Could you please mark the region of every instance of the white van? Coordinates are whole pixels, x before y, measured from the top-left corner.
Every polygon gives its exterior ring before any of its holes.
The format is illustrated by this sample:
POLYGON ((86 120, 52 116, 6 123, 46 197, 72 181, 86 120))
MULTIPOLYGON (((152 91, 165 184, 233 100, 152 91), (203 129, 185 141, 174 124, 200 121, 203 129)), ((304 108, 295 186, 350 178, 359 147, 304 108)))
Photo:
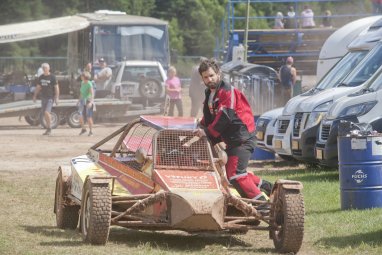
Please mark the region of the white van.
POLYGON ((376 44, 382 36, 382 19, 380 19, 368 28, 366 32, 362 32, 348 47, 348 53, 324 76, 314 88, 305 93, 295 97, 288 101, 284 108, 283 115, 278 117, 278 124, 277 133, 275 134, 273 143, 274 149, 278 154, 291 155, 295 158, 305 161, 315 161, 314 149, 319 122, 333 100, 352 92, 345 89, 347 88, 335 89, 330 89, 339 86, 342 81, 367 54, 376 44), (331 91, 323 91, 329 89, 331 91))
POLYGON ((315 152, 316 140, 321 120, 325 117, 330 106, 337 100, 342 97, 358 91, 362 86, 366 85, 371 78, 382 65, 382 41, 377 44, 357 66, 353 68, 353 70, 338 86, 325 91, 301 102, 295 114, 294 119, 292 133, 292 153, 293 157, 307 161, 316 161, 315 152))
MULTIPOLYGON (((338 158, 337 139, 339 124, 343 119, 355 123, 369 123, 374 128, 372 129, 382 133, 382 67, 381 67, 366 86, 356 92, 338 100, 331 106, 326 117, 322 120, 319 131, 318 139, 316 145, 316 158, 319 160, 320 164, 331 166, 338 167, 338 158)), ((382 52, 382 46, 379 51, 382 52)), ((381 53, 378 57, 382 57, 381 53)))
POLYGON ((381 18, 382 16, 371 16, 356 20, 347 24, 335 31, 332 35, 327 38, 320 51, 319 58, 317 63, 316 80, 319 81, 348 51, 346 46, 350 44, 360 33, 364 31, 372 24, 381 18))

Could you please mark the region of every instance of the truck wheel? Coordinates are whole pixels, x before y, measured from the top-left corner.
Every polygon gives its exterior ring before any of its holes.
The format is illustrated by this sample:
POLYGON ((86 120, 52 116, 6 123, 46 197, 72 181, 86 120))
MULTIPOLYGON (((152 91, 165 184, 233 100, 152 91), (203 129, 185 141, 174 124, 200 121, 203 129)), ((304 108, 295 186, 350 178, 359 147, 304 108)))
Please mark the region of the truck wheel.
POLYGON ((82 236, 85 242, 88 242, 92 244, 106 244, 109 234, 111 219, 111 193, 108 184, 94 184, 90 181, 86 181, 83 191, 82 205, 80 225, 82 236))
POLYGON ((67 228, 72 229, 76 229, 78 224, 79 214, 79 206, 73 205, 66 205, 66 202, 70 202, 68 197, 67 199, 66 194, 68 188, 68 184, 63 178, 62 171, 60 170, 56 180, 55 196, 55 200, 54 209, 56 216, 56 221, 57 227, 63 229, 67 228))
MULTIPOLYGON (((54 129, 58 127, 56 126, 58 126, 60 122, 59 117, 59 113, 58 115, 55 111, 51 111, 51 128, 54 129)), ((40 118, 40 122, 43 127, 46 128, 47 128, 47 126, 44 116, 44 114, 41 114, 40 118)))
POLYGON ((139 87, 139 91, 141 96, 145 99, 150 99, 159 98, 161 94, 162 90, 160 83, 160 82, 154 79, 148 79, 143 81, 142 81, 139 87))
POLYGON ((36 126, 39 125, 40 121, 40 113, 35 113, 37 114, 28 115, 24 116, 25 120, 28 124, 32 126, 36 126))
POLYGON ((304 204, 303 197, 299 190, 290 190, 280 187, 276 194, 274 207, 271 211, 274 221, 271 222, 270 236, 273 240, 276 250, 282 253, 297 253, 302 245, 304 230, 304 204))
POLYGON ((80 123, 79 119, 80 121, 80 115, 78 111, 76 110, 71 112, 67 115, 67 120, 66 120, 69 126, 73 128, 79 128, 81 127, 80 123))

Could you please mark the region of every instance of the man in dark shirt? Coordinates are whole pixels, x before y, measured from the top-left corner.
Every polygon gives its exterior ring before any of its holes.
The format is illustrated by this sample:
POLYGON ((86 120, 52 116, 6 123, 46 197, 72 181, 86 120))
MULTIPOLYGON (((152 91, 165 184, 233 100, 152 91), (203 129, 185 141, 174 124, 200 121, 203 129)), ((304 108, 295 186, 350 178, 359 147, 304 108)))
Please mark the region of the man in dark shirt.
POLYGON ((50 113, 52 109, 54 101, 58 106, 59 94, 59 88, 58 84, 54 75, 50 73, 50 67, 48 63, 42 63, 43 74, 38 78, 38 80, 33 99, 34 103, 38 95, 41 90, 41 110, 44 116, 46 122, 47 128, 43 135, 51 135, 51 115, 50 113))
POLYGON ((228 158, 226 165, 226 172, 228 180, 235 188, 242 197, 257 200, 267 200, 261 191, 269 195, 273 186, 270 183, 247 171, 248 162, 254 150, 255 144, 255 127, 254 116, 246 97, 239 90, 224 82, 221 78, 220 69, 215 61, 206 59, 202 61, 199 67, 199 72, 206 87, 203 111, 203 117, 200 123, 202 127, 194 132, 200 137, 206 136, 214 143, 224 142, 226 145, 226 151, 228 158))

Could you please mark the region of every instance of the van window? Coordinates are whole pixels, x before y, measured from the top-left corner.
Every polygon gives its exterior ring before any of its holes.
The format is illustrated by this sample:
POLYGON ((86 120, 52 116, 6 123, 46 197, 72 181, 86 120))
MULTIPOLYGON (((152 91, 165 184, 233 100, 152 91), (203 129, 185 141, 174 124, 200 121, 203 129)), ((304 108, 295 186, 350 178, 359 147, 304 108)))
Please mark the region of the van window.
POLYGON ((317 89, 322 90, 327 89, 338 86, 343 79, 360 63, 363 58, 367 55, 368 51, 353 51, 355 52, 350 52, 345 55, 324 77, 320 80, 316 87, 317 89))
POLYGON ((379 68, 382 64, 382 45, 380 42, 379 44, 375 46, 359 65, 345 78, 341 85, 345 86, 354 87, 358 86, 362 84, 368 80, 379 68))

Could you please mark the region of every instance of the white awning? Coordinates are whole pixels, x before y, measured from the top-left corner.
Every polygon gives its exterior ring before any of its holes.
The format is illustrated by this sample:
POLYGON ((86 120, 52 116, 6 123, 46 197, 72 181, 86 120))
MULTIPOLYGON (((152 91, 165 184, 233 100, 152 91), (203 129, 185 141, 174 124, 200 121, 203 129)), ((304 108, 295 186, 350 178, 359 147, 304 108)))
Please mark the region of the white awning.
POLYGON ((28 40, 41 38, 48 37, 80 30, 84 29, 90 25, 89 21, 85 17, 73 16, 64 17, 35 21, 5 25, 0 26, 0 43, 5 43, 28 40))

